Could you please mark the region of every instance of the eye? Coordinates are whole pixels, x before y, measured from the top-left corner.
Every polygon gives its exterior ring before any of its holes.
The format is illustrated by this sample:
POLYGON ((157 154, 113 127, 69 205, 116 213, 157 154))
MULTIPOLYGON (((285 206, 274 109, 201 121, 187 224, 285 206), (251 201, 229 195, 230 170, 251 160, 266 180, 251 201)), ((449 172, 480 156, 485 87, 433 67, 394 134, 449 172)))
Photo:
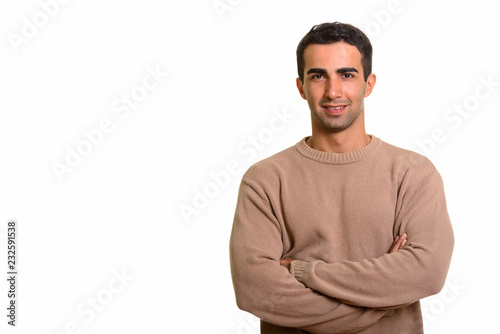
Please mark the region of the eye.
POLYGON ((311 79, 320 79, 324 78, 324 75, 322 74, 313 74, 311 77, 311 79))
POLYGON ((344 73, 343 76, 345 78, 352 78, 355 76, 353 74, 349 73, 344 73))

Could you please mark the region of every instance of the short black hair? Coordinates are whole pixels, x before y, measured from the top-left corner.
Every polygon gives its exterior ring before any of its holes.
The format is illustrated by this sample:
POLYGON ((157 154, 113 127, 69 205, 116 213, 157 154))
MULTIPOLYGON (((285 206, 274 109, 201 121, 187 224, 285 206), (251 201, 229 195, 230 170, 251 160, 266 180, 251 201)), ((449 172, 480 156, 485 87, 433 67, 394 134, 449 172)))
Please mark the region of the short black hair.
POLYGON ((372 70, 372 46, 368 37, 358 28, 352 25, 338 22, 331 23, 325 23, 313 26, 311 30, 304 36, 298 45, 296 54, 297 56, 297 60, 298 74, 301 81, 304 82, 304 69, 305 65, 304 58, 304 51, 309 44, 332 44, 338 42, 344 42, 357 47, 362 57, 362 63, 364 75, 364 80, 366 81, 372 70))

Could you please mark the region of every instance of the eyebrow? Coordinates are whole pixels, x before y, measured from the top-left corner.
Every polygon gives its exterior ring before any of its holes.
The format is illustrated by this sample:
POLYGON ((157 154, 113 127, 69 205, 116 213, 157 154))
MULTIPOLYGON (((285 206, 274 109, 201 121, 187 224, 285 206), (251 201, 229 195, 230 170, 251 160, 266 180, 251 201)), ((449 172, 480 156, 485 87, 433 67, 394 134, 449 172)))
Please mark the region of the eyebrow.
MULTIPOLYGON (((338 74, 340 74, 352 72, 359 73, 359 72, 356 68, 350 67, 343 67, 336 70, 337 75, 338 74)), ((325 69, 321 68, 312 68, 308 70, 307 74, 315 73, 322 74, 327 74, 327 72, 325 69)))

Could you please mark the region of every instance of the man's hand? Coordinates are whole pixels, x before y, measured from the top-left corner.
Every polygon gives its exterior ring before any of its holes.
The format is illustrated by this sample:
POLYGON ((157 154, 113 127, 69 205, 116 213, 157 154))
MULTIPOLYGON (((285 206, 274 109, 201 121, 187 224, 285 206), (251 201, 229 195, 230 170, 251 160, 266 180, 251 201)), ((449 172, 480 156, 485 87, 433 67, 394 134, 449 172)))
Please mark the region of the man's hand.
POLYGON ((290 265, 293 259, 289 258, 285 258, 280 260, 280 265, 286 267, 289 271, 290 269, 290 265))
POLYGON ((397 236, 396 237, 388 253, 392 253, 404 248, 407 242, 407 235, 408 234, 404 233, 403 234, 401 237, 397 236))
MULTIPOLYGON (((401 249, 403 249, 407 242, 407 235, 408 234, 404 233, 401 237, 397 236, 396 237, 388 253, 393 253, 401 249)), ((292 258, 282 258, 284 259, 280 259, 280 265, 290 270, 290 265, 293 260, 292 258)))

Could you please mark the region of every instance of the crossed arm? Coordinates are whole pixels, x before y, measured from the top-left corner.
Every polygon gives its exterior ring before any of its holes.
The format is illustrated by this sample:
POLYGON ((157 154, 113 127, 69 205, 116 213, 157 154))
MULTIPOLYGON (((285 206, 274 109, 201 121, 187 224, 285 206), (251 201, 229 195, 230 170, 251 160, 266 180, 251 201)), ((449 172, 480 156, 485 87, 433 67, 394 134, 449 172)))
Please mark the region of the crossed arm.
POLYGON ((299 260, 284 259, 280 264, 288 267, 291 274, 307 287, 328 296, 333 297, 346 304, 378 309, 399 308, 439 292, 444 284, 450 263, 454 243, 453 232, 447 211, 441 179, 438 173, 434 172, 424 177, 400 199, 399 210, 395 218, 395 225, 400 231, 404 231, 410 235, 409 241, 404 236, 395 241, 387 254, 379 257, 357 261, 342 261, 334 263, 326 263, 319 260, 307 262, 299 260))
POLYGON ((279 265, 282 254, 282 238, 280 225, 268 203, 248 184, 242 183, 230 241, 230 250, 231 270, 237 305, 240 309, 250 312, 266 322, 283 327, 299 328, 311 332, 320 334, 345 333, 356 333, 378 322, 382 317, 391 315, 394 311, 390 309, 384 310, 350 305, 340 302, 337 298, 325 295, 307 287, 296 279, 287 269, 279 265))
MULTIPOLYGON (((401 237, 398 235, 393 242, 388 252, 388 254, 394 253, 398 251, 403 249, 407 243, 407 234, 403 233, 401 237)), ((398 308, 404 307, 408 305, 412 304, 412 302, 408 302, 403 304, 385 307, 375 307, 375 309, 384 310, 389 311, 388 315, 392 314, 393 311, 398 308)), ((284 258, 280 260, 280 265, 284 267, 291 272, 293 276, 294 273, 291 264, 293 260, 292 258, 284 258)), ((328 291, 320 291, 325 294, 328 295, 328 291)), ((332 297, 336 297, 331 295, 330 295, 332 297)))
MULTIPOLYGON (((403 249, 407 242, 407 234, 403 233, 402 237, 400 239, 399 235, 397 236, 396 237, 388 252, 389 254, 397 251, 401 249, 403 249)), ((289 271, 291 268, 291 262, 294 260, 291 258, 282 258, 284 259, 280 259, 280 265, 288 269, 289 271)))
POLYGON ((405 234, 395 239, 387 254, 380 257, 358 261, 343 261, 335 263, 327 263, 318 260, 309 262, 282 258, 282 241, 281 226, 274 211, 265 195, 256 183, 242 183, 231 238, 231 268, 237 303, 240 308, 252 313, 267 322, 286 327, 300 328, 314 333, 354 333, 370 326, 385 316, 390 316, 395 309, 414 302, 439 291, 444 283, 450 260, 453 246, 453 234, 446 207, 439 174, 433 174, 402 196, 394 224, 398 231, 409 233, 409 240, 405 234))

